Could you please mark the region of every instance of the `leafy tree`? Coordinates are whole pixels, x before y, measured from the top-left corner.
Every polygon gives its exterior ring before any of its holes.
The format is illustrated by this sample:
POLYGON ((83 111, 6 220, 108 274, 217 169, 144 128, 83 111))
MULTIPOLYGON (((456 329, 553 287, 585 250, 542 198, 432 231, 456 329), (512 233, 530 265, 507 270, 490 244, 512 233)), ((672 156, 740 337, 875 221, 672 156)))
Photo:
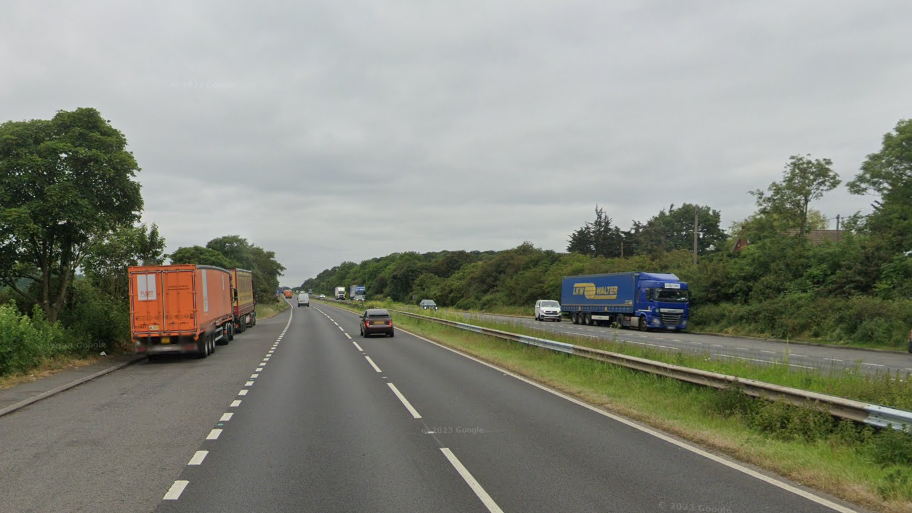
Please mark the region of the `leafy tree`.
POLYGON ((612 221, 601 207, 596 204, 595 211, 596 216, 594 222, 586 222, 584 226, 575 231, 569 238, 568 251, 596 257, 601 256, 611 257, 620 256, 621 249, 622 235, 618 227, 611 225, 612 221))
POLYGON ((790 229, 797 229, 799 237, 808 232, 809 203, 821 198, 824 194, 836 188, 842 182, 832 168, 832 161, 826 158, 811 160, 809 154, 805 156, 791 156, 783 174, 783 181, 770 184, 767 193, 759 190, 751 192, 763 214, 780 219, 784 224, 777 227, 780 232, 790 229))
POLYGON ((39 305, 50 322, 55 322, 62 307, 76 270, 96 246, 102 243, 118 229, 131 226, 137 221, 143 205, 139 183, 133 179, 140 169, 132 154, 126 150, 127 141, 123 134, 111 126, 94 108, 80 108, 72 112, 60 111, 50 120, 10 121, 0 125, 0 280, 28 302, 39 305), (23 287, 23 280, 32 285, 23 287))
MULTIPOLYGON (((901 120, 896 126, 894 131, 884 135, 880 152, 869 154, 861 167, 861 172, 847 184, 849 191, 854 194, 877 194, 880 198, 874 205, 874 210, 865 223, 866 230, 880 240, 886 252, 894 253, 912 250, 912 170, 912 120, 901 120)), ((892 256, 888 254, 884 259, 888 259, 892 256)))
POLYGON ((218 251, 200 246, 194 246, 190 247, 181 247, 168 256, 173 264, 187 264, 208 265, 227 269, 235 267, 237 264, 223 255, 218 251))
POLYGON ((692 251, 694 234, 694 212, 697 211, 697 247, 700 254, 720 248, 725 245, 726 235, 720 227, 720 212, 707 206, 700 206, 686 203, 676 209, 672 204, 667 211, 663 210, 640 227, 635 226, 638 230, 636 234, 630 236, 637 254, 646 254, 655 255, 679 250, 692 251))
POLYGON ((164 258, 165 240, 160 235, 155 223, 149 228, 144 224, 140 226, 119 228, 102 243, 97 245, 86 258, 83 265, 84 272, 92 284, 116 299, 125 300, 128 293, 128 267, 138 265, 154 265, 161 264, 164 258))

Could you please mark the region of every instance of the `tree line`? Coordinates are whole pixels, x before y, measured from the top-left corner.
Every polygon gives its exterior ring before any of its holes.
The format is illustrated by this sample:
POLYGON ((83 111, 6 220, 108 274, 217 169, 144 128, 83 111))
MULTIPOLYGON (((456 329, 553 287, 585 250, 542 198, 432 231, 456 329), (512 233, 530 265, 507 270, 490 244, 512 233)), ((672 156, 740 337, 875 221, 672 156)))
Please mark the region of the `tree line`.
POLYGON ((601 207, 595 206, 595 218, 570 234, 566 253, 538 249, 530 241, 510 250, 481 252, 449 251, 426 253, 398 253, 357 263, 345 262, 303 282, 302 288, 330 294, 334 286, 366 285, 368 297, 411 303, 429 297, 441 305, 466 309, 507 310, 529 307, 537 299, 559 299, 561 277, 570 275, 630 271, 673 272, 689 283, 693 295, 693 329, 791 339, 798 338, 900 347, 907 341, 912 323, 912 199, 912 120, 902 120, 883 139, 882 148, 866 157, 857 175, 846 184, 850 192, 875 196, 872 213, 847 215, 838 232, 823 240, 809 238, 815 231, 827 229, 826 217, 810 205, 841 184, 829 159, 800 155, 789 157, 780 179, 763 190, 750 191, 757 208, 749 217, 734 224, 727 232, 720 227, 720 212, 707 206, 685 203, 664 209, 645 223, 634 222, 630 230, 621 230, 601 207), (694 225, 698 258, 694 263, 694 225))
POLYGON ((246 268, 254 271, 257 298, 270 298, 285 268, 275 260, 274 252, 265 250, 234 234, 211 240, 205 247, 180 248, 170 255, 164 253, 166 244, 156 225, 138 224, 144 204, 136 174, 142 170, 127 146, 127 139, 93 108, 80 108, 70 112, 61 110, 50 120, 7 121, 0 125, 0 326, 0 374, 34 367, 42 358, 130 347, 127 267, 141 264, 194 263, 246 268))

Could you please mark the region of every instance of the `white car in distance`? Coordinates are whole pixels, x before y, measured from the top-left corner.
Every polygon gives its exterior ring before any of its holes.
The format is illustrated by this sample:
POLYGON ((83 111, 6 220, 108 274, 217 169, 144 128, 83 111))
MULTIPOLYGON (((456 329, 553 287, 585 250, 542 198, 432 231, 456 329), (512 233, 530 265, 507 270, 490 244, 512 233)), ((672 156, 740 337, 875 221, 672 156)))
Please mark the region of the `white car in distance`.
POLYGON ((535 304, 534 316, 536 321, 550 320, 559 322, 562 320, 561 315, 561 307, 559 301, 549 300, 538 300, 535 304))

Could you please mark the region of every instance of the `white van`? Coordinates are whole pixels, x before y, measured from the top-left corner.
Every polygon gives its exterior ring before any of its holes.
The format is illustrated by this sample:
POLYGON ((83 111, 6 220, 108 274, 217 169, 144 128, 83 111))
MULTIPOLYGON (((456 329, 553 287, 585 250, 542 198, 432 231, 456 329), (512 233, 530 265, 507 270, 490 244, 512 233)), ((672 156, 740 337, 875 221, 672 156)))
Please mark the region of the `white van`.
POLYGON ((309 294, 307 293, 300 293, 298 296, 297 300, 298 304, 298 307, 305 306, 309 307, 309 294))
POLYGON ((561 315, 561 307, 558 301, 550 300, 536 300, 534 315, 536 321, 552 320, 560 322, 562 320, 561 315))

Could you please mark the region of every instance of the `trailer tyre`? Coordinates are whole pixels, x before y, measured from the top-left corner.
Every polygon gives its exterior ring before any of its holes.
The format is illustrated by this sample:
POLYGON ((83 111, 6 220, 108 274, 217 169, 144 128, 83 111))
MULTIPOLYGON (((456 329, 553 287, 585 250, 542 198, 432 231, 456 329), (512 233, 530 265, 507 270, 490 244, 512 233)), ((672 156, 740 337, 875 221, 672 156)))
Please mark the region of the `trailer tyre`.
POLYGON ((209 356, 210 352, 209 343, 209 338, 207 335, 203 335, 197 343, 197 358, 204 359, 209 356))

